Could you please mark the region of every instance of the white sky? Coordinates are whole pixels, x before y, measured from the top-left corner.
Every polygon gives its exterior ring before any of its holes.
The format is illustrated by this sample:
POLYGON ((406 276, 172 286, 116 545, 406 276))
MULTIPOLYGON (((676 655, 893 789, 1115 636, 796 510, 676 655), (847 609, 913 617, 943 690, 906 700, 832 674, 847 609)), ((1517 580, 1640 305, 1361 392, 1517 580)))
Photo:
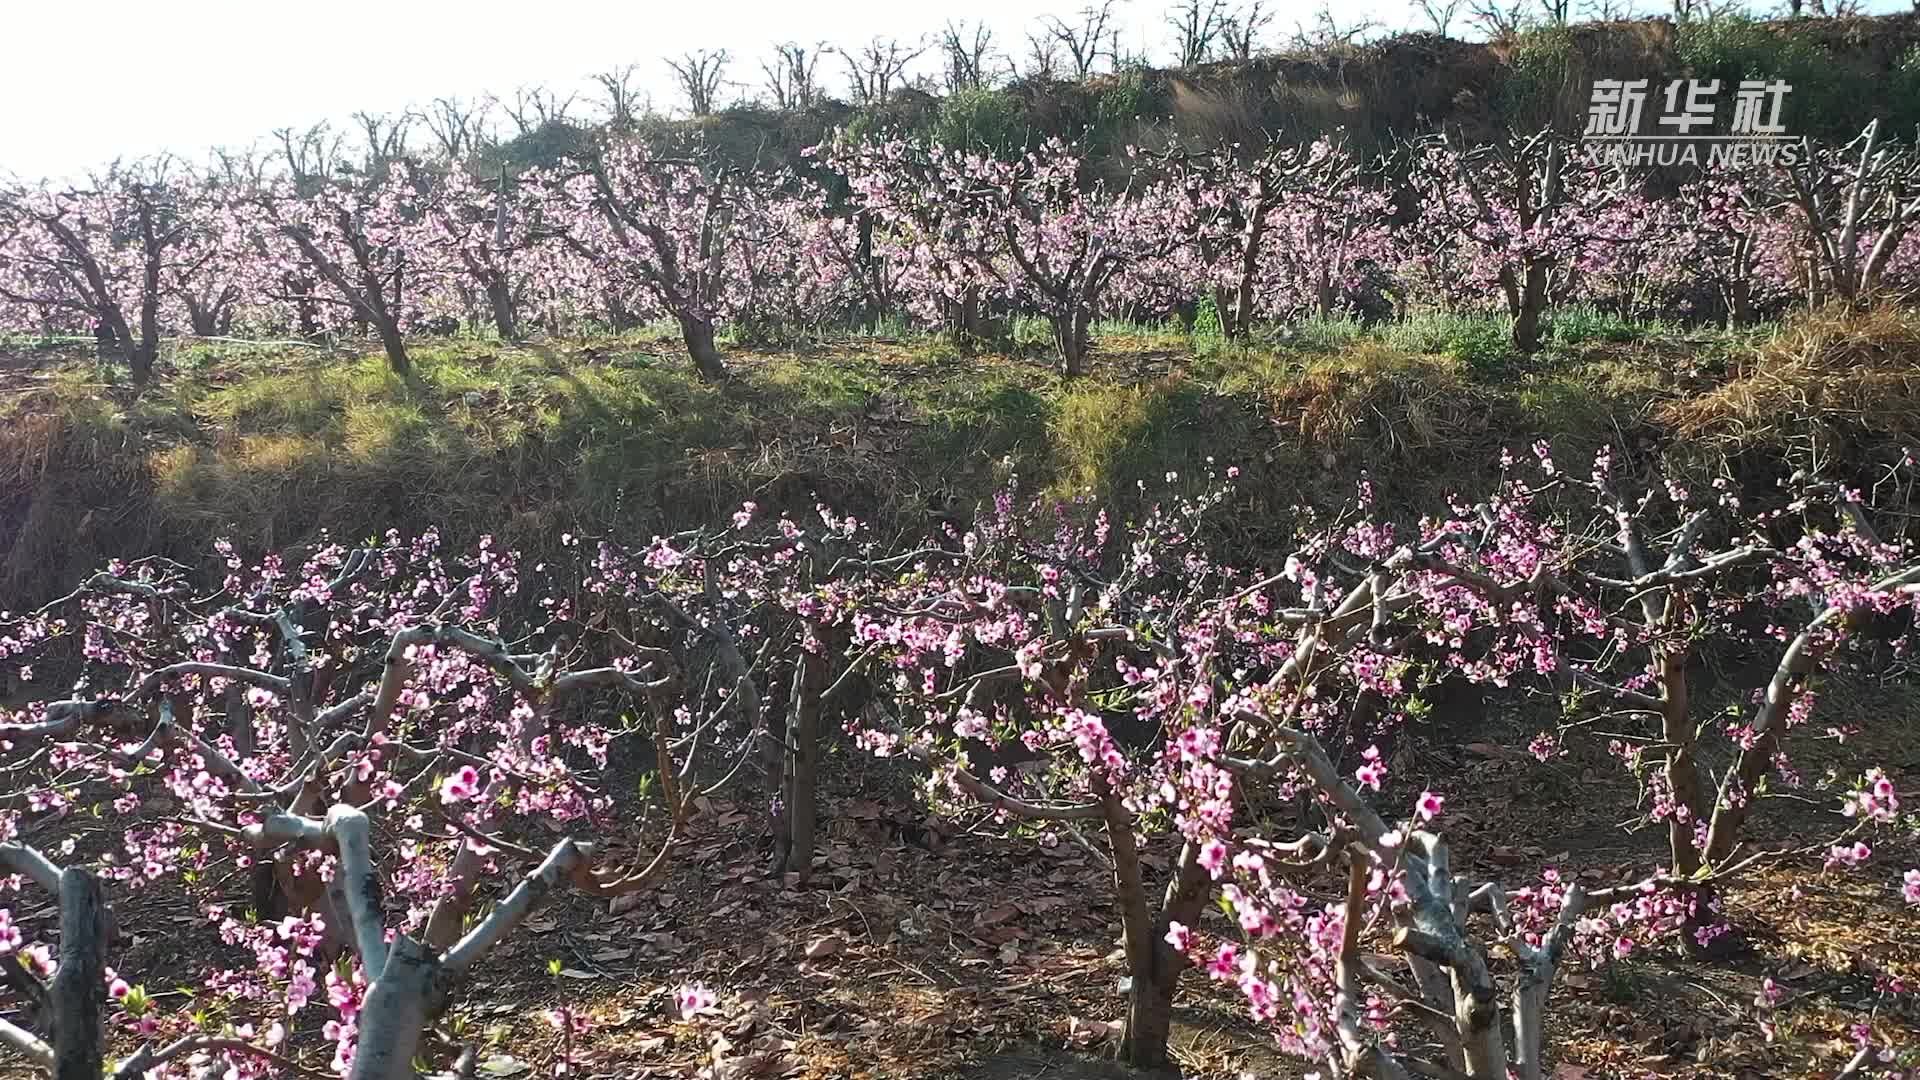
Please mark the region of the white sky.
MULTIPOLYGON (((581 90, 589 74, 629 63, 658 108, 678 105, 663 58, 702 48, 731 50, 731 95, 757 90, 760 62, 780 40, 857 46, 877 35, 913 39, 960 18, 987 23, 1008 52, 1024 50, 1024 36, 1046 12, 1070 17, 1082 0, 979 0, 925 6, 890 0, 845 0, 832 4, 787 0, 463 0, 251 0, 8 0, 0 24, 14 46, 0 65, 0 175, 71 176, 112 160, 170 150, 199 163, 210 146, 244 147, 278 128, 331 120, 338 129, 354 111, 395 112, 450 94, 465 98, 537 84, 581 90)), ((1175 0, 1122 0, 1123 46, 1166 63, 1172 50, 1163 12, 1175 0)), ((1343 23, 1370 17, 1396 30, 1413 24, 1409 0, 1337 0, 1331 5, 1343 23)), ((1279 13, 1266 34, 1271 43, 1312 18, 1321 0, 1274 0, 1279 13)), ((820 69, 836 96, 846 84, 836 58, 828 57, 820 69)), ((1874 11, 1902 10, 1906 0, 1869 0, 1874 11)), ((916 70, 938 69, 930 52, 916 70)))

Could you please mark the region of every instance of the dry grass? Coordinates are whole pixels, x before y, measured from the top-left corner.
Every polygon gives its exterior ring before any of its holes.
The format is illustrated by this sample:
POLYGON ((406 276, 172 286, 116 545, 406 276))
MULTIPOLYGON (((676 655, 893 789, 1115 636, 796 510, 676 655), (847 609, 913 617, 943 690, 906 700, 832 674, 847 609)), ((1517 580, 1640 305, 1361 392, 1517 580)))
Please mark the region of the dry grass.
POLYGON ((1920 314, 1888 307, 1859 311, 1835 307, 1793 320, 1735 371, 1731 380, 1705 394, 1668 401, 1656 415, 1680 437, 1714 442, 1730 452, 1757 449, 1809 450, 1823 456, 1844 455, 1881 445, 1909 443, 1920 435, 1920 314))
POLYGON ((1324 448, 1365 446, 1368 452, 1396 459, 1410 452, 1471 447, 1488 428, 1488 398, 1483 389, 1472 384, 1464 365, 1451 357, 1408 354, 1371 342, 1362 342, 1342 354, 1309 360, 1293 377, 1274 382, 1270 390, 1277 422, 1292 429, 1306 445, 1324 448))

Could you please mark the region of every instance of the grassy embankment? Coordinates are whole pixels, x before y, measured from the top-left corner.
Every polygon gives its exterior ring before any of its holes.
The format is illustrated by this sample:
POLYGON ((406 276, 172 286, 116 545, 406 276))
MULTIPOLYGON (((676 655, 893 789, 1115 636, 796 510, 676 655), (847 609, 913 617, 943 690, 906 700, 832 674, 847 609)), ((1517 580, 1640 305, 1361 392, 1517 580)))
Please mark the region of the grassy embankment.
POLYGON ((1273 552, 1287 505, 1342 500, 1365 469, 1388 502, 1421 513, 1450 490, 1484 490, 1502 450, 1546 437, 1574 451, 1611 441, 1645 464, 1655 453, 1701 461, 1730 455, 1741 474, 1761 481, 1814 457, 1859 474, 1920 430, 1920 318, 1881 312, 1817 318, 1742 334, 1629 325, 1588 313, 1562 315, 1547 353, 1523 360, 1507 354, 1493 322, 1437 317, 1370 331, 1351 324, 1313 324, 1242 348, 1152 327, 1106 327, 1092 376, 1065 383, 1034 356, 961 356, 935 338, 850 339, 789 350, 733 350, 737 378, 722 386, 700 384, 667 338, 649 335, 515 347, 462 339, 420 345, 415 380, 395 379, 376 356, 236 345, 182 347, 157 385, 137 397, 112 368, 62 352, 14 348, 0 363, 0 607, 17 607, 57 593, 110 556, 198 557, 221 535, 251 550, 310 543, 325 529, 340 540, 435 526, 457 546, 489 533, 536 556, 564 530, 635 538, 720 518, 745 500, 802 513, 820 499, 898 533, 919 533, 940 513, 964 513, 996 484, 1008 461, 1029 489, 1087 490, 1130 506, 1139 480, 1236 464, 1244 471, 1233 539, 1255 561, 1273 552))

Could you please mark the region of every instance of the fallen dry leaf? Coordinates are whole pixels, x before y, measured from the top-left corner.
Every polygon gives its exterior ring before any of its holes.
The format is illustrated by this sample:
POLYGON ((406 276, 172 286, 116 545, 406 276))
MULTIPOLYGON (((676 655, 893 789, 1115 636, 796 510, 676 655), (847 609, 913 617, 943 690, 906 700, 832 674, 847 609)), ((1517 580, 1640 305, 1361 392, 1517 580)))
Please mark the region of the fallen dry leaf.
POLYGON ((1073 1045, 1087 1047, 1108 1039, 1119 1037, 1123 1028, 1122 1022, 1093 1020, 1069 1015, 1068 1019, 1067 1034, 1068 1042, 1073 1045))
POLYGON ((975 920, 976 925, 987 927, 1003 922, 1019 913, 1019 907, 1013 904, 1004 904, 982 913, 975 920))

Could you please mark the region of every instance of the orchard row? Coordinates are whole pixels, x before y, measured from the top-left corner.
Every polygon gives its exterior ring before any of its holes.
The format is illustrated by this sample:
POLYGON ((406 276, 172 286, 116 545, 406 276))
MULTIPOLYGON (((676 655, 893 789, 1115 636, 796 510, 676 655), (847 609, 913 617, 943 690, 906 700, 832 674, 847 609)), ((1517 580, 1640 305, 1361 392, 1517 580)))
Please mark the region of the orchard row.
MULTIPOLYGON (((451 553, 434 534, 246 558, 223 542, 202 569, 155 559, 113 564, 43 610, 0 616, 0 661, 33 703, 0 718, 0 886, 58 893, 58 925, 0 891, 0 945, 9 994, 43 1033, 0 1019, 0 1042, 62 1076, 290 1075, 289 1058, 330 1046, 333 1069, 356 1080, 396 1080, 445 1051, 434 1024, 479 962, 556 890, 611 896, 657 886, 688 851, 727 842, 721 823, 694 812, 700 792, 756 785, 771 875, 811 873, 822 749, 837 738, 917 770, 927 799, 1025 832, 1080 831, 1109 864, 1130 979, 1123 1053, 1135 1065, 1162 1066, 1179 987, 1199 977, 1231 983, 1284 1050, 1341 1076, 1544 1078, 1555 973, 1668 948, 1713 952, 1731 930, 1721 899, 1755 865, 1798 860, 1868 877, 1895 903, 1920 904, 1920 874, 1874 853, 1911 824, 1896 780, 1857 753, 1843 770, 1803 768, 1799 752, 1873 718, 1822 714, 1819 677, 1843 665, 1911 678, 1920 557, 1885 526, 1911 511, 1804 475, 1758 496, 1719 481, 1634 481, 1607 456, 1567 463, 1543 443, 1506 460, 1491 490, 1430 507, 1378 507, 1364 482, 1346 507, 1295 510, 1295 550, 1271 572, 1225 564, 1206 539, 1241 502, 1236 467, 1168 481, 1151 510, 1125 524, 1094 503, 1027 499, 1014 479, 970 520, 898 547, 824 506, 786 515, 748 502, 728 522, 635 545, 566 535, 559 556, 533 564, 488 543, 451 553), (1627 880, 1597 882, 1593 866, 1549 866, 1515 882, 1483 878, 1449 855, 1449 791, 1397 778, 1382 746, 1422 723, 1436 692, 1461 681, 1483 688, 1488 708, 1540 718, 1513 755, 1544 769, 1585 742, 1638 785, 1638 826, 1660 836, 1664 857, 1627 880), (109 958, 108 906, 129 912, 151 888, 188 892, 229 951, 189 977, 190 1000, 165 1004, 109 958), (1754 692, 1700 685, 1703 662, 1738 659, 1770 673, 1754 692), (58 841, 62 821, 95 812, 118 823, 105 852, 58 841), (1306 809, 1298 828, 1248 808, 1296 795, 1306 809), (637 760, 651 772, 638 792, 617 766, 637 760), (1150 881, 1150 847, 1170 856, 1164 881, 1150 881)), ((1903 1064, 1865 1013, 1854 1068, 1903 1064)), ((675 1002, 693 1024, 729 990, 688 985, 675 1002)), ((1770 1040, 1775 992, 1739 1020, 1770 1040)), ((1890 977, 1874 993, 1895 1002, 1914 988, 1890 977)))
POLYGON ((1337 140, 1129 152, 1125 176, 1096 176, 1078 147, 1057 141, 1010 160, 897 139, 838 136, 810 151, 802 171, 766 172, 723 167, 697 147, 670 153, 604 132, 580 158, 514 175, 392 160, 358 177, 181 174, 152 168, 116 168, 87 189, 0 189, 0 331, 93 335, 147 379, 162 335, 377 335, 394 369, 406 372, 408 333, 463 325, 507 339, 673 321, 703 376, 725 373, 715 336, 725 329, 741 340, 809 335, 894 318, 951 330, 967 341, 991 340, 1014 312, 1047 319, 1063 373, 1083 370, 1096 317, 1207 316, 1227 337, 1243 338, 1259 324, 1341 314, 1378 320, 1430 308, 1507 314, 1520 352, 1538 348, 1552 306, 1583 302, 1624 314, 1746 322, 1766 313, 1912 288, 1920 262, 1907 235, 1920 201, 1920 157, 1871 127, 1848 147, 1807 146, 1772 163, 1718 164, 1684 178, 1624 170, 1548 132, 1470 148, 1436 137, 1363 162, 1337 140))

